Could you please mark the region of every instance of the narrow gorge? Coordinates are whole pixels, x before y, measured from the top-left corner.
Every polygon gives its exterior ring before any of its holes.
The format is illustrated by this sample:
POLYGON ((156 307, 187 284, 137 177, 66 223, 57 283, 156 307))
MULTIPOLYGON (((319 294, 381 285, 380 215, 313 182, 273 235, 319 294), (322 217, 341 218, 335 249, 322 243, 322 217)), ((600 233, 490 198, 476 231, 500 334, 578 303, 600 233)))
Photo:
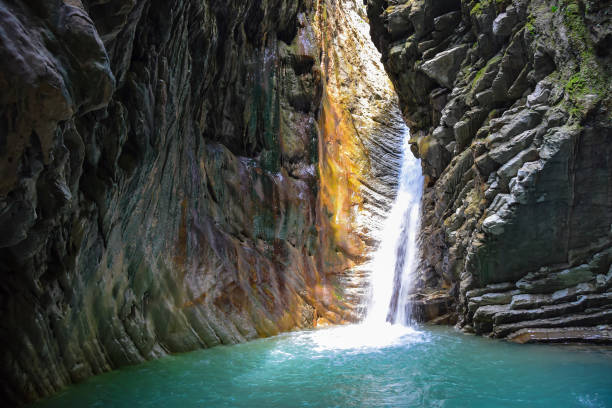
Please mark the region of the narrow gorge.
POLYGON ((263 406, 270 407, 317 406, 525 406, 612 406, 612 353, 596 344, 612 344, 612 23, 611 0, 0 0, 0 305, 1 311, 0 406, 83 406, 263 406), (500 380, 504 370, 524 380, 524 395, 516 394, 516 384, 500 380), (581 349, 511 343, 590 343, 581 349), (482 367, 467 358, 477 353, 483 355, 482 367), (507 340, 495 342, 465 333, 507 340))

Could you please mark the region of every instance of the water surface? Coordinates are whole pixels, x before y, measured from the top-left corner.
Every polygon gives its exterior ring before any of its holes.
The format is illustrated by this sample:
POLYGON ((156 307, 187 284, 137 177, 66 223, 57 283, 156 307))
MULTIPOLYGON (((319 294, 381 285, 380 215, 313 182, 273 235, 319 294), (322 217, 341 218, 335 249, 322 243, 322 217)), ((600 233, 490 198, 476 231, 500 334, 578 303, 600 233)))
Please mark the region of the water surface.
POLYGON ((376 407, 612 407, 612 353, 611 349, 532 345, 518 345, 460 334, 448 328, 422 327, 417 330, 398 326, 382 325, 376 329, 371 326, 350 326, 287 334, 233 346, 225 346, 169 357, 95 377, 34 406, 41 408, 68 407, 376 407))

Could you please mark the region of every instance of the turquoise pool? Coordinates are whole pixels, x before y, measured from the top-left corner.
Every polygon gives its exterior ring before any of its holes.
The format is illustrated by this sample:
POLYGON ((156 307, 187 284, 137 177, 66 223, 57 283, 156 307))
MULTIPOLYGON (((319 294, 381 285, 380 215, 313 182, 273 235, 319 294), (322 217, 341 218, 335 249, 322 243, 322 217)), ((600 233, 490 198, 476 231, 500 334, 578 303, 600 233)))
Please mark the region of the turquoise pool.
POLYGON ((612 349, 566 346, 518 345, 460 334, 449 328, 427 327, 418 328, 346 326, 312 331, 292 333, 233 346, 226 346, 169 357, 137 366, 125 368, 90 379, 34 406, 39 408, 66 407, 315 407, 551 407, 612 407, 612 349))

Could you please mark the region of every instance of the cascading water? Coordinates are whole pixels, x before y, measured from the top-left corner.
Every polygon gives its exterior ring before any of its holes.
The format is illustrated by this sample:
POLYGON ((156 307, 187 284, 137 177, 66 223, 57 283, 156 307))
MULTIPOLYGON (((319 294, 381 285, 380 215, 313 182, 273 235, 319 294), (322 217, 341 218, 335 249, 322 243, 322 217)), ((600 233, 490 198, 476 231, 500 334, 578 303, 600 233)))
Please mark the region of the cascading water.
POLYGON ((371 286, 369 304, 364 324, 379 324, 387 322, 404 325, 409 324, 411 316, 410 309, 407 303, 408 296, 412 287, 418 254, 417 238, 420 216, 420 204, 423 191, 423 177, 421 171, 420 161, 411 154, 409 144, 409 132, 406 127, 402 148, 401 167, 397 194, 388 217, 385 222, 381 237, 381 243, 371 262, 371 286))
POLYGON ((375 349, 423 341, 422 333, 410 327, 410 311, 408 303, 408 296, 412 288, 418 256, 417 236, 420 217, 420 206, 424 181, 421 171, 420 160, 416 159, 410 151, 408 129, 404 128, 402 151, 398 164, 401 164, 397 194, 379 235, 380 245, 369 264, 363 267, 370 270, 371 281, 365 320, 360 324, 313 332, 311 338, 318 350, 340 350, 344 349, 361 350, 375 349))

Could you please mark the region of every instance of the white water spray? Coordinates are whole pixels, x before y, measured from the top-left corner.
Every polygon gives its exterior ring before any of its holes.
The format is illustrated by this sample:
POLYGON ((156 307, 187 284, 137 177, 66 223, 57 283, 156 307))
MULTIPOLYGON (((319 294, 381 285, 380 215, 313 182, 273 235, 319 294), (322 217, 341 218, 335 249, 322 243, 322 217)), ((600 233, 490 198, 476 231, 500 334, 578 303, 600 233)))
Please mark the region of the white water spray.
POLYGON ((374 255, 371 265, 371 286, 369 304, 364 324, 369 325, 389 322, 395 324, 406 325, 410 323, 410 309, 407 303, 408 296, 413 284, 418 255, 417 236, 420 218, 420 206, 424 183, 419 160, 414 157, 410 151, 408 129, 406 129, 402 148, 401 168, 397 195, 383 229, 380 246, 374 255))

